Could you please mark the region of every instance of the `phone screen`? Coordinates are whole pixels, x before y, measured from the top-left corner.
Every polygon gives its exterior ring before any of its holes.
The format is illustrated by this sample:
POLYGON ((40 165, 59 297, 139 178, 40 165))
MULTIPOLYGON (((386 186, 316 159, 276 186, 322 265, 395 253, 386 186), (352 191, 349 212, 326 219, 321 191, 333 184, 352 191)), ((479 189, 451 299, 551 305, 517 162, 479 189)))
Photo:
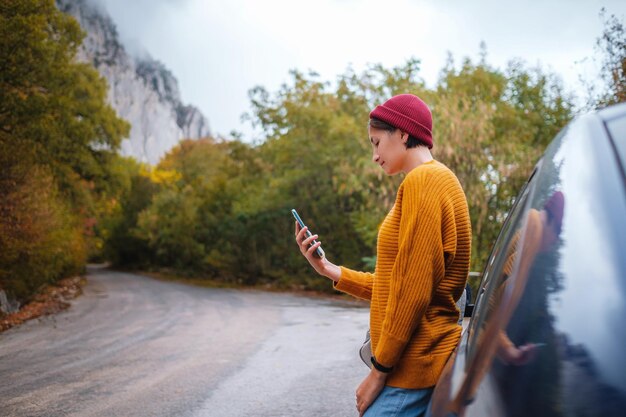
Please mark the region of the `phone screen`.
MULTIPOLYGON (((292 209, 291 211, 294 217, 299 224, 302 229, 306 226, 295 209, 292 209)), ((320 245, 316 250, 316 254, 321 258, 326 256, 320 245)), ((307 229, 306 233, 307 237, 313 236, 312 235, 312 233, 307 229)), ((315 239, 311 244, 311 246, 318 242, 315 239)))

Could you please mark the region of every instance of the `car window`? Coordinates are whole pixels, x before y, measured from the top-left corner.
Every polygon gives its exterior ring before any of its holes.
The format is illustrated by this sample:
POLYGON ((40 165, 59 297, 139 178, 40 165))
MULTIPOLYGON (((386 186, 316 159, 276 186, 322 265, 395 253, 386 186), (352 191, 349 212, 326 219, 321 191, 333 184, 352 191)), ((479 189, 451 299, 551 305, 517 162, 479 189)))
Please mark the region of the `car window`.
POLYGON ((512 267, 513 258, 506 259, 499 254, 502 252, 511 251, 516 244, 521 226, 524 210, 533 176, 531 176, 531 180, 526 184, 517 199, 515 204, 505 222, 493 249, 483 274, 476 301, 472 321, 469 330, 468 356, 471 361, 475 353, 475 349, 479 347, 476 342, 489 319, 495 313, 494 309, 502 295, 501 287, 508 274, 505 270, 512 267))
POLYGON ((466 379, 459 395, 469 402, 478 394, 478 390, 487 375, 507 338, 506 330, 520 303, 542 239, 542 222, 548 221, 541 205, 549 204, 554 205, 558 199, 558 175, 554 170, 554 161, 549 149, 556 150, 562 137, 560 134, 552 143, 544 158, 538 164, 526 185, 519 194, 517 201, 508 217, 495 244, 484 272, 475 309, 475 313, 469 328, 467 358, 465 365, 466 379))

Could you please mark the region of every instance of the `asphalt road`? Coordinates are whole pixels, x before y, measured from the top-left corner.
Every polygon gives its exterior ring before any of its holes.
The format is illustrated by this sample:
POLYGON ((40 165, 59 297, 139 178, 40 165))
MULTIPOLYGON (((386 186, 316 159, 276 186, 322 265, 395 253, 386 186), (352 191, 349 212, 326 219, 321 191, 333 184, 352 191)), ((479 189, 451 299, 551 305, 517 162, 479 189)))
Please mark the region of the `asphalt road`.
POLYGON ((0 335, 0 416, 108 416, 271 417, 356 416, 354 390, 368 371, 358 357, 358 349, 368 325, 368 309, 347 302, 264 292, 201 288, 159 281, 132 274, 92 269, 82 296, 73 301, 70 309, 58 315, 33 321, 0 335))

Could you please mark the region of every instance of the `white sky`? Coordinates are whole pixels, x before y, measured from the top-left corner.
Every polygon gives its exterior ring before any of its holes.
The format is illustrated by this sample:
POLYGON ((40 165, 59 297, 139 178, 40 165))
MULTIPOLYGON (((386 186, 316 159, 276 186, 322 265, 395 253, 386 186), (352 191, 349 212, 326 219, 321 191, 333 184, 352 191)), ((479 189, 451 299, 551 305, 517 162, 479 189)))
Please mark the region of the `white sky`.
POLYGON ((435 84, 450 51, 458 64, 465 55, 477 61, 481 40, 487 44, 487 63, 503 69, 512 58, 522 58, 531 66, 539 64, 562 77, 565 87, 582 95, 582 89, 578 79, 580 75, 590 78, 597 74, 600 64, 590 59, 581 63, 586 57, 593 58, 595 41, 602 32, 601 7, 624 20, 626 5, 625 0, 543 0, 512 1, 492 0, 319 0, 312 2, 293 0, 133 0, 96 0, 104 5, 117 25, 119 34, 130 50, 142 48, 166 65, 178 79, 183 101, 198 106, 209 120, 213 134, 227 136, 233 130, 243 132, 248 139, 254 134, 250 126, 240 121, 241 114, 250 110, 247 91, 258 84, 273 92, 289 79, 289 69, 315 70, 323 80, 333 81, 351 65, 358 73, 369 63, 381 63, 386 67, 400 65, 413 56, 422 60, 421 75, 430 87, 435 84))

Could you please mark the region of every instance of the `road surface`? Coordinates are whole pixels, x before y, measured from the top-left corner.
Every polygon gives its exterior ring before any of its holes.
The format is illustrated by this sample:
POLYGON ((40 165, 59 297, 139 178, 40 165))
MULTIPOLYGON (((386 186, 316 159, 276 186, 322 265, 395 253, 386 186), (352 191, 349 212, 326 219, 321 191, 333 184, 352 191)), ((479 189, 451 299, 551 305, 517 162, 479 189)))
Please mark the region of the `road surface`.
POLYGON ((58 315, 32 321, 0 334, 0 416, 108 416, 270 417, 357 416, 353 391, 368 371, 358 357, 358 349, 368 325, 368 308, 347 302, 257 291, 198 288, 105 269, 90 269, 84 295, 73 301, 70 309, 58 315))

